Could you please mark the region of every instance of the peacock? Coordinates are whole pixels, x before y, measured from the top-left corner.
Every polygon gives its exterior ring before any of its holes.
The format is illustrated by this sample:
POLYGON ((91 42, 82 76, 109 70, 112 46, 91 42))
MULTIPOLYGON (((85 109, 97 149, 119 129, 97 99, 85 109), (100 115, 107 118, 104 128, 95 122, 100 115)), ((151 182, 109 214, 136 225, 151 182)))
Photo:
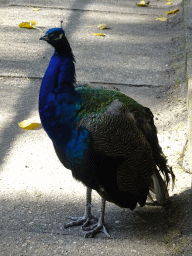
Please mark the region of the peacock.
POLYGON ((71 170, 74 178, 82 183, 87 187, 85 213, 83 217, 69 217, 73 221, 64 225, 65 228, 76 225, 82 225, 83 230, 87 231, 85 237, 94 237, 97 232, 104 232, 109 238, 110 236, 106 229, 104 221, 105 207, 106 200, 121 207, 128 208, 134 210, 138 204, 142 207, 146 205, 146 201, 148 196, 152 199, 150 192, 155 193, 156 197, 155 203, 162 206, 169 202, 168 185, 171 179, 174 185, 175 176, 171 167, 167 166, 167 161, 158 142, 157 133, 152 112, 149 108, 145 107, 138 103, 133 99, 117 91, 95 88, 88 86, 83 86, 75 87, 76 80, 75 71, 75 59, 61 23, 61 28, 51 28, 40 38, 53 46, 55 50, 44 76, 42 82, 39 95, 39 112, 42 125, 52 142, 56 153, 60 161, 66 168, 71 170), (100 215, 98 220, 91 214, 91 194, 92 190, 96 190, 101 197, 101 204, 100 215), (92 219, 97 223, 90 225, 92 219))

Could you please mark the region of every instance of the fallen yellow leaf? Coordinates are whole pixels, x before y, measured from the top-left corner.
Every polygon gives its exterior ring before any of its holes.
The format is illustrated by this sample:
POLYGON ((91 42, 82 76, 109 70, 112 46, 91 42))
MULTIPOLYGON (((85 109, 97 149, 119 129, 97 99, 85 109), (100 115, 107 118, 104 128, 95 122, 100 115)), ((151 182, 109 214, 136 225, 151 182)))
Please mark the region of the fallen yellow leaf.
POLYGON ((30 23, 31 22, 23 22, 18 25, 22 28, 34 29, 33 25, 32 27, 30 23))
POLYGON ((40 123, 33 119, 29 119, 27 120, 23 120, 22 122, 18 123, 19 127, 23 129, 29 130, 33 130, 38 129, 42 127, 41 123, 40 123))
POLYGON ((109 26, 106 24, 98 24, 100 25, 88 26, 86 27, 97 27, 101 30, 105 29, 109 29, 109 26))
POLYGON ((33 8, 33 11, 40 11, 40 9, 38 8, 33 8))
POLYGON ((167 2, 166 5, 168 5, 172 4, 172 2, 167 2))
POLYGON ((147 3, 143 0, 138 3, 135 4, 138 6, 145 7, 149 5, 149 3, 147 3))
POLYGON ((168 20, 169 19, 165 17, 161 17, 156 19, 157 20, 164 21, 164 22, 168 20))
POLYGON ((18 25, 22 28, 35 29, 36 29, 40 30, 43 34, 44 33, 43 30, 42 30, 36 26, 37 22, 33 20, 29 20, 29 22, 23 22, 18 25))
POLYGON ((178 8, 172 11, 166 11, 167 14, 174 14, 180 11, 179 10, 178 8))
POLYGON ((106 24, 100 24, 96 26, 101 30, 105 29, 109 29, 109 26, 106 24))
POLYGON ((92 33, 92 35, 99 36, 106 36, 106 34, 100 33, 92 33))

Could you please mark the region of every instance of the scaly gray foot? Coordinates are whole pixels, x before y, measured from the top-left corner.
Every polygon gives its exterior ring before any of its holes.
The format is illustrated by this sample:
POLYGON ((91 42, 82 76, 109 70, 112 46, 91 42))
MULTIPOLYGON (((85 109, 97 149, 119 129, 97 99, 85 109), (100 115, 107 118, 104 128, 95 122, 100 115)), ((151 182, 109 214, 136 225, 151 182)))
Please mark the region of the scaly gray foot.
POLYGON ((66 224, 64 224, 64 228, 66 228, 74 226, 82 225, 82 229, 83 227, 87 227, 92 219, 98 221, 98 219, 91 214, 91 194, 92 190, 91 189, 87 187, 86 197, 86 201, 85 212, 83 217, 75 217, 69 216, 68 218, 72 220, 73 221, 66 224))
POLYGON ((111 237, 107 231, 104 224, 105 205, 105 201, 102 197, 101 202, 100 216, 97 224, 87 227, 82 227, 84 231, 90 231, 85 234, 85 238, 92 237, 96 236, 94 235, 100 232, 103 232, 107 237, 111 237))
POLYGON ((97 218, 91 215, 89 216, 85 215, 87 216, 80 217, 76 217, 68 216, 69 219, 73 220, 73 221, 66 224, 64 224, 64 228, 66 228, 74 226, 82 225, 82 229, 83 227, 87 227, 92 219, 97 221, 97 218))
POLYGON ((100 223, 100 221, 98 221, 98 223, 89 227, 82 227, 84 231, 90 231, 85 234, 85 238, 91 237, 92 239, 97 233, 102 232, 106 235, 106 236, 111 238, 111 237, 107 231, 104 225, 105 224, 100 223))

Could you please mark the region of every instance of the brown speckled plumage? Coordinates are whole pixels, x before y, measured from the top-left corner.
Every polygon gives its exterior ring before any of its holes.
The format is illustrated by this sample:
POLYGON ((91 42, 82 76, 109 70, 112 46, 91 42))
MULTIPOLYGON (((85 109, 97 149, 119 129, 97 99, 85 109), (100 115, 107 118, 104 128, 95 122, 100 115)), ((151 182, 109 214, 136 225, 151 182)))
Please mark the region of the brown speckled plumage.
MULTIPOLYGON (((104 187, 104 191, 99 191, 99 194, 105 198, 105 199, 123 207, 130 207, 132 210, 132 201, 138 202, 141 206, 145 206, 146 199, 149 192, 151 181, 151 177, 157 169, 155 165, 152 149, 143 133, 138 129, 136 121, 133 114, 118 99, 113 101, 104 113, 93 113, 80 120, 79 126, 84 126, 89 131, 93 138, 94 152, 99 155, 104 155, 116 159, 120 163, 116 170, 113 170, 113 166, 109 167, 103 166, 100 175, 108 176, 108 183, 112 185, 116 182, 118 186, 111 187, 105 184, 107 179, 100 178, 101 183, 100 185, 104 187), (118 194, 126 197, 127 194, 134 196, 126 199, 128 200, 122 204, 122 199, 118 199, 118 194), (114 192, 117 188, 116 195, 111 191, 113 190, 114 192)), ((126 201, 125 197, 123 201, 126 201)))

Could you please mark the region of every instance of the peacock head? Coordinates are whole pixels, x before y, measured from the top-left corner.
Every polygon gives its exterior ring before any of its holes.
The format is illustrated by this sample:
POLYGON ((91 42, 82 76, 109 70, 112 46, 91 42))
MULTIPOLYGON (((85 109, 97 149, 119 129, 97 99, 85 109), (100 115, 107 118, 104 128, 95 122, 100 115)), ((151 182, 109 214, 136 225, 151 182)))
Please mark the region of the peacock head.
POLYGON ((71 56, 73 57, 72 51, 68 41, 65 35, 64 28, 63 30, 62 24, 62 20, 61 22, 61 28, 53 28, 48 30, 43 36, 39 38, 39 40, 43 40, 47 42, 52 45, 55 49, 56 50, 55 52, 60 54, 63 55, 71 56))
POLYGON ((49 29, 44 35, 39 38, 39 40, 43 40, 47 42, 53 46, 53 47, 57 48, 57 45, 61 45, 60 44, 63 40, 65 37, 65 33, 63 29, 61 28, 51 28, 53 29, 49 29))

